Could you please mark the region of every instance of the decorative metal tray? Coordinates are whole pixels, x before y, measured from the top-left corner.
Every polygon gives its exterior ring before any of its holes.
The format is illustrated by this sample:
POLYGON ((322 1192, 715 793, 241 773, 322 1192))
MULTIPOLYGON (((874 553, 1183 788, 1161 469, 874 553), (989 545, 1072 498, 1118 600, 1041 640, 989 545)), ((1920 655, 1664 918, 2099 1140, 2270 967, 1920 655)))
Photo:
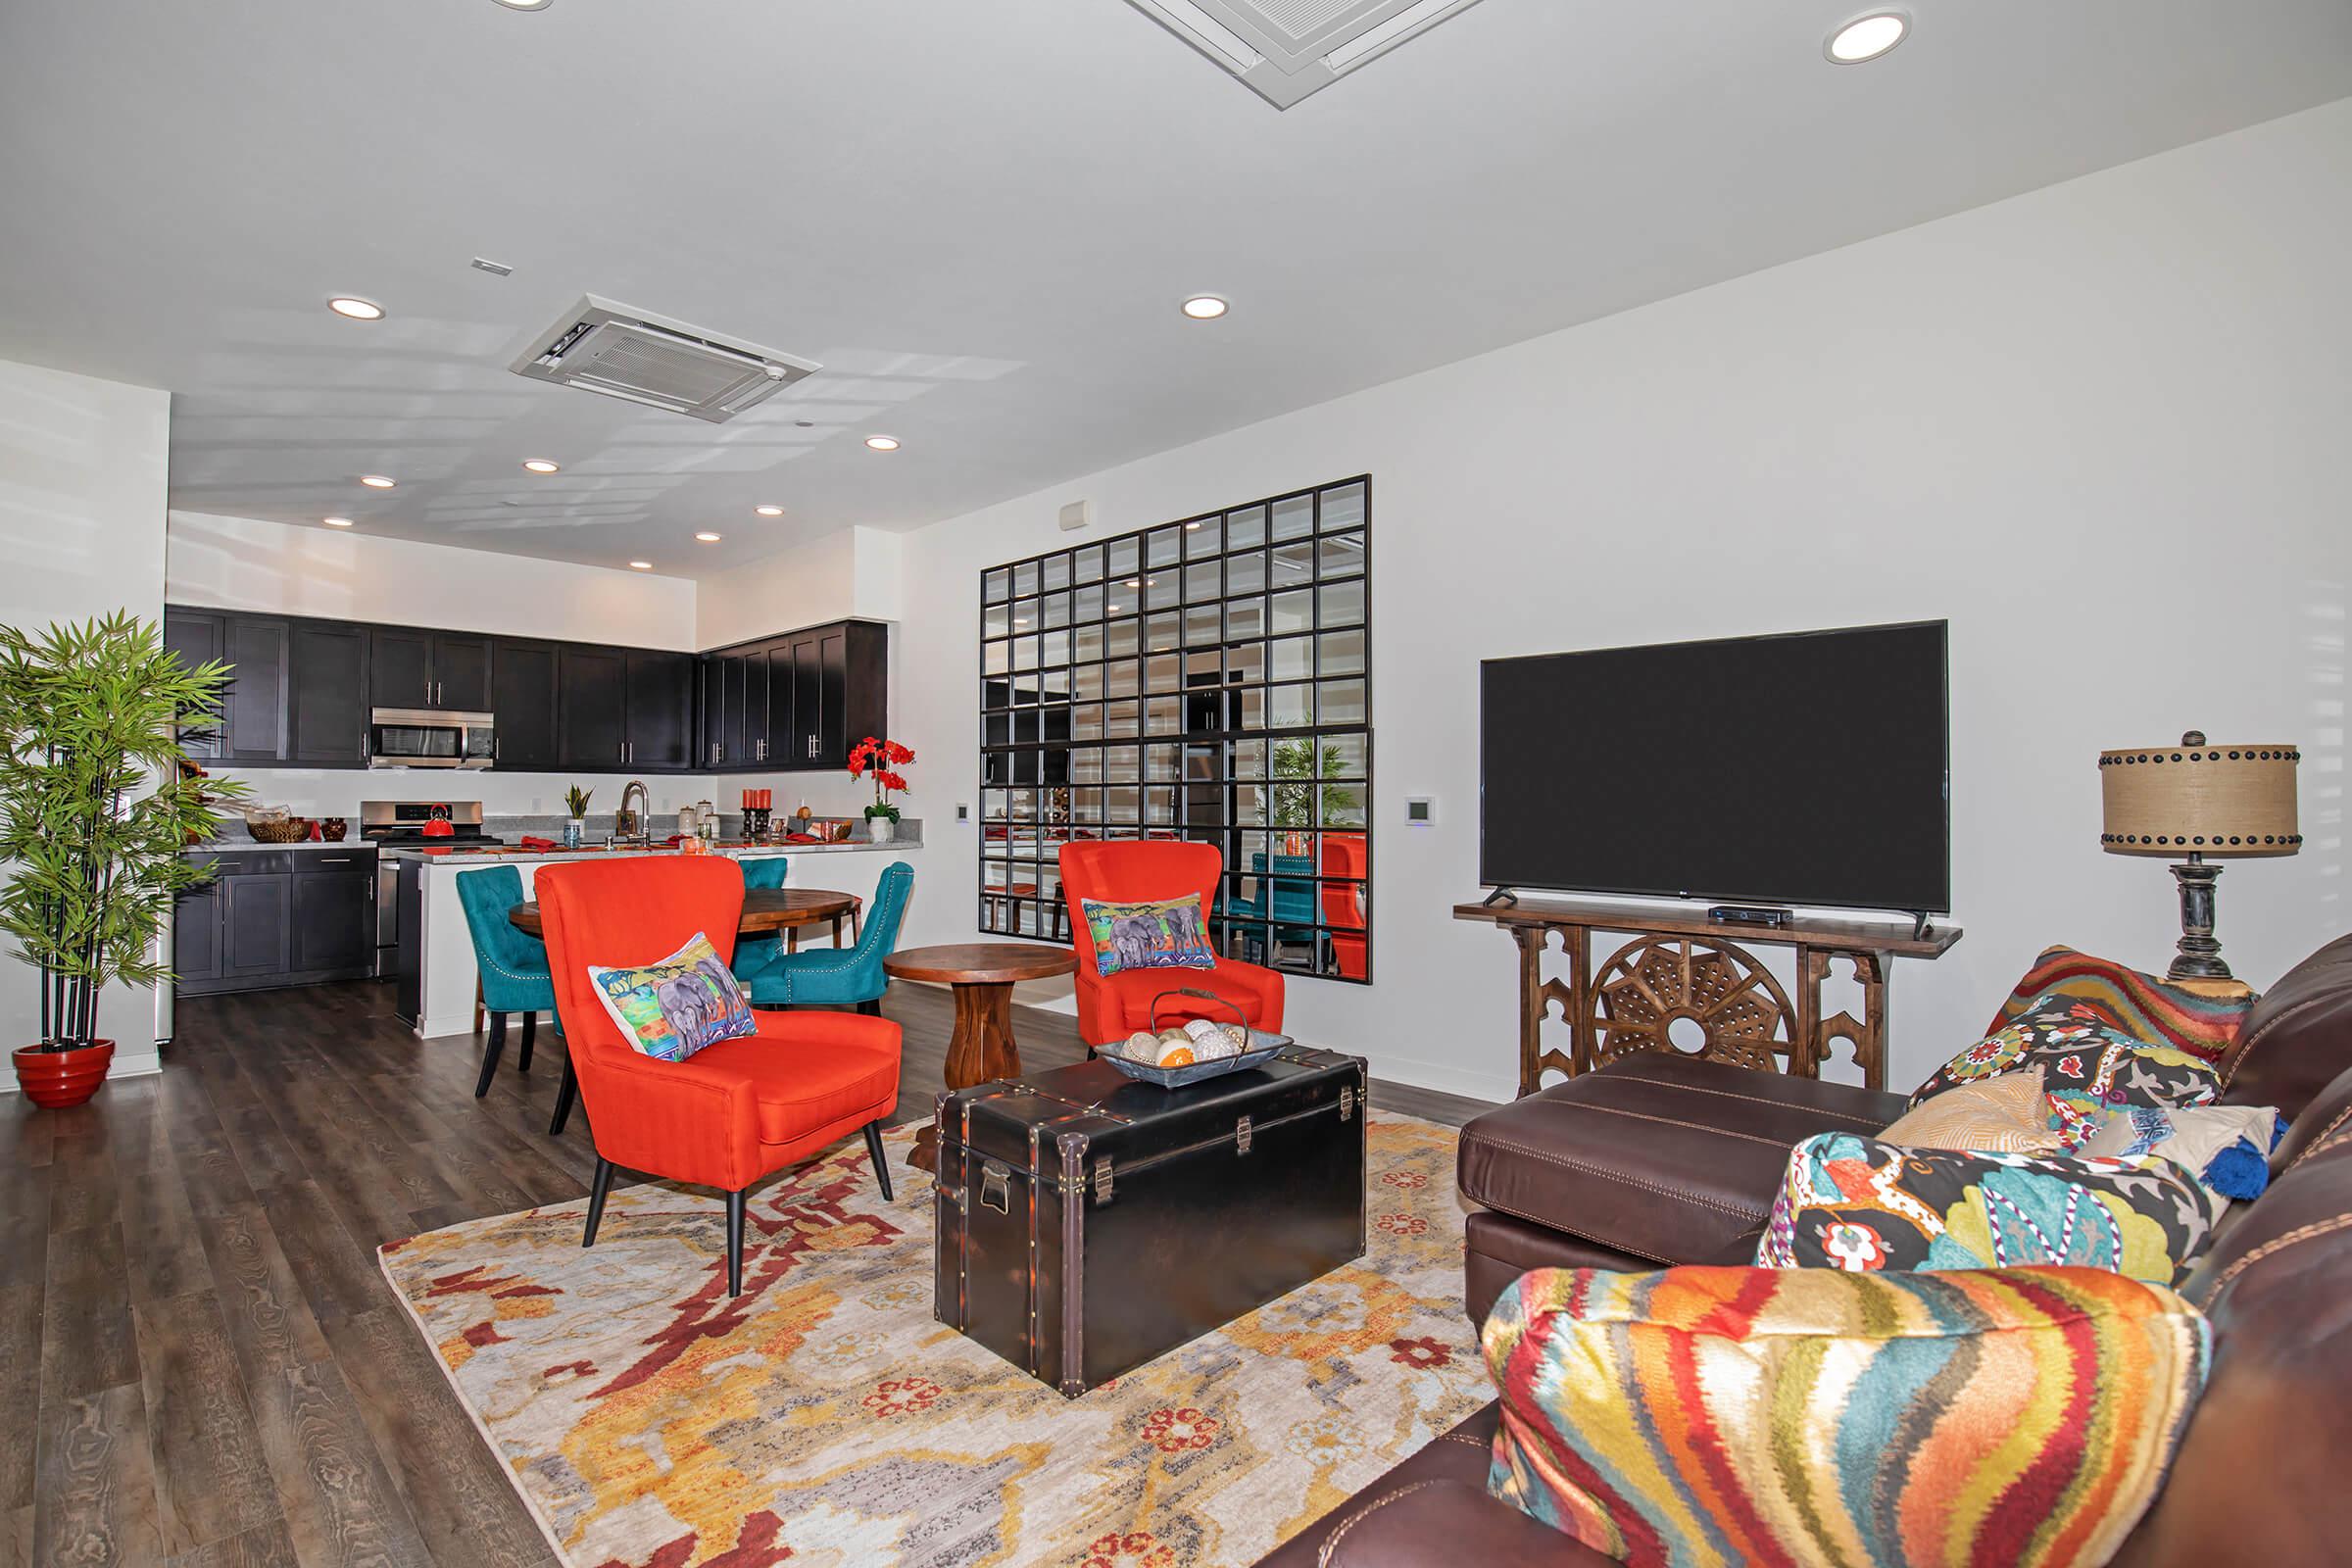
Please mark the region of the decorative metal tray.
POLYGON ((1272 1058, 1281 1049, 1294 1043, 1292 1037, 1250 1030, 1251 1048, 1235 1055, 1170 1068, 1134 1060, 1123 1055, 1123 1042, 1099 1049, 1098 1055, 1130 1078, 1172 1090, 1255 1067, 1272 1058))
POLYGON ((1168 1089, 1184 1087, 1258 1066, 1295 1041, 1293 1037, 1250 1028, 1245 1015, 1231 1003, 1208 992, 1193 988, 1180 988, 1154 997, 1152 1017, 1152 1033, 1158 1034, 1160 1002, 1173 995, 1213 1003, 1228 1009, 1247 1032, 1250 1048, 1234 1055, 1169 1068, 1127 1057, 1124 1040, 1096 1047, 1097 1054, 1130 1078, 1168 1089))

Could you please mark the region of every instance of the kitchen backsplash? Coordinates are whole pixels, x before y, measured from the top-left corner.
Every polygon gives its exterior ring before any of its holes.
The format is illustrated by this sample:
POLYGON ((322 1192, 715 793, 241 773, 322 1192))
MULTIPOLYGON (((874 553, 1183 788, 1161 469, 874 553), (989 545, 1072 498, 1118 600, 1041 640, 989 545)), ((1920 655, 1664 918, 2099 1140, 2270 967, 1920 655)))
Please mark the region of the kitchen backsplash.
MULTIPOLYGON (((575 783, 591 791, 591 817, 609 820, 629 778, 625 775, 535 773, 429 769, 331 770, 273 767, 246 769, 213 763, 212 773, 247 780, 259 805, 283 806, 298 815, 356 817, 362 800, 410 801, 481 800, 486 817, 514 816, 551 817, 561 826, 565 787, 575 783)), ((871 800, 871 785, 831 772, 749 777, 703 775, 644 776, 655 816, 673 823, 679 808, 707 800, 730 813, 738 808, 744 788, 771 788, 777 815, 796 809, 804 801, 819 815, 858 816, 871 800)))

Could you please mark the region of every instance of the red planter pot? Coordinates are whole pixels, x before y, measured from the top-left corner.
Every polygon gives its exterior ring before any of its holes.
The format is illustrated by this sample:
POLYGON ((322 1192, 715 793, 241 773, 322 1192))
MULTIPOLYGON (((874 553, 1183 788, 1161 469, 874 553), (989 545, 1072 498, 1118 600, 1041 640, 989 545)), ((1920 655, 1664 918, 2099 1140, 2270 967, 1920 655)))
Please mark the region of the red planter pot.
POLYGON ((107 1077, 115 1048, 113 1041, 97 1041, 85 1048, 56 1054, 28 1048, 13 1052, 13 1060, 21 1089, 36 1105, 48 1108, 68 1108, 89 1101, 107 1077))

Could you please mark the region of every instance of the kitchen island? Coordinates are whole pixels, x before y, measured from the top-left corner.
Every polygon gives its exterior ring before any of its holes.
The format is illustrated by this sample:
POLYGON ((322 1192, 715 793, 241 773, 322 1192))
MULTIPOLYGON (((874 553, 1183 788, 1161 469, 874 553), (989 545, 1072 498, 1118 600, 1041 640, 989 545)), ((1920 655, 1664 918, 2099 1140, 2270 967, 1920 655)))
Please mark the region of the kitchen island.
MULTIPOLYGON (((477 974, 472 942, 456 887, 459 874, 496 864, 512 864, 520 872, 525 899, 533 898, 536 872, 544 864, 679 853, 668 848, 592 848, 531 852, 508 848, 448 850, 394 848, 381 853, 398 867, 398 953, 392 975, 398 980, 397 1014, 423 1038, 471 1034, 477 974)), ((903 858, 920 873, 922 847, 919 832, 881 845, 862 840, 831 844, 722 844, 711 853, 743 860, 783 857, 789 861, 785 886, 834 889, 869 901, 884 869, 903 858)), ((827 944, 830 933, 822 928, 804 933, 803 943, 827 944)))

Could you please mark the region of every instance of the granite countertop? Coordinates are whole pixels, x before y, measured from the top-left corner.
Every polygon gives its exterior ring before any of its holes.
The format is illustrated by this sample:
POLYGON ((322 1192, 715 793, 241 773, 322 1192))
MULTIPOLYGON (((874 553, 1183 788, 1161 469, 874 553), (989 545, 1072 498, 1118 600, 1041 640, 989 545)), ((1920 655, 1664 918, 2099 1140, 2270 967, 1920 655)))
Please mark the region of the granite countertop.
MULTIPOLYGON (((385 858, 467 866, 486 863, 550 862, 610 858, 616 857, 681 853, 668 845, 608 849, 594 845, 575 850, 530 851, 511 845, 502 848, 473 850, 430 850, 412 847, 387 848, 381 852, 385 858)), ((822 854, 893 852, 922 848, 921 838, 902 833, 888 843, 878 844, 862 839, 831 844, 758 844, 721 842, 712 853, 732 858, 822 854)))

